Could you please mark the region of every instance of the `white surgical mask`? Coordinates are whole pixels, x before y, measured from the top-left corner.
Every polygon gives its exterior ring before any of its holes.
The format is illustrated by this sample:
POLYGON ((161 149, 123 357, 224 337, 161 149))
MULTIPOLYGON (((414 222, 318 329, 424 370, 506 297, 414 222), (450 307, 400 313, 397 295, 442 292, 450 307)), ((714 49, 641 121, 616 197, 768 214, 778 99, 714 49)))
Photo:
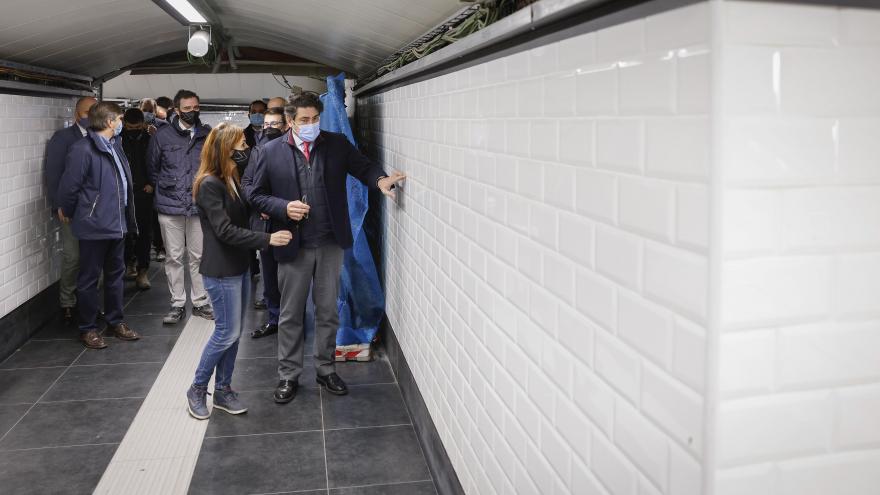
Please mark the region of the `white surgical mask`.
POLYGON ((297 133, 302 140, 308 142, 312 142, 316 139, 320 132, 319 122, 312 124, 306 124, 298 126, 299 130, 297 133))

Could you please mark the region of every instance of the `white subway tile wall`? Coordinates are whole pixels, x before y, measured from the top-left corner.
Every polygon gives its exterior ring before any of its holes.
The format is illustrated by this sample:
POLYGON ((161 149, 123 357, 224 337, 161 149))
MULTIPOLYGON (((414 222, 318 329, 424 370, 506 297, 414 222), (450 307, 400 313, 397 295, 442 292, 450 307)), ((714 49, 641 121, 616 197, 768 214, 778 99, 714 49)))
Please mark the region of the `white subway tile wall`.
POLYGON ((703 427, 708 267, 709 87, 709 7, 702 3, 580 36, 359 100, 359 140, 380 164, 408 172, 399 205, 386 208, 386 262, 387 312, 446 448, 467 493, 698 494, 702 483, 703 427))
POLYGON ((53 133, 71 122, 75 100, 70 98, 37 97, 0 94, 0 317, 4 316, 58 280, 60 273, 60 242, 57 220, 52 219, 44 178, 44 164, 46 144, 53 133))
POLYGON ((720 55, 724 130, 722 139, 723 215, 721 242, 723 261, 719 350, 719 390, 716 494, 877 494, 880 486, 880 297, 880 135, 880 16, 877 11, 769 2, 726 1, 719 4, 719 18, 725 27, 720 55))

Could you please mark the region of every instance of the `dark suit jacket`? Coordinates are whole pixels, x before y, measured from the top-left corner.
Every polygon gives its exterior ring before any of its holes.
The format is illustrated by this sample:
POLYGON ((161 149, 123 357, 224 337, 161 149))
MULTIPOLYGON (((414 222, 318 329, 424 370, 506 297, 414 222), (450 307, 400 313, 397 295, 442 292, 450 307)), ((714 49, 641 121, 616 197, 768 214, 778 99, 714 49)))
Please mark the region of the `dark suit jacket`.
POLYGON ((45 172, 47 189, 47 193, 54 213, 61 206, 57 196, 58 187, 65 168, 65 161, 71 145, 84 138, 78 126, 74 124, 66 128, 56 131, 50 139, 47 145, 46 153, 45 172))
POLYGON ((265 249, 269 246, 270 234, 252 231, 248 227, 249 208, 243 192, 239 191, 241 198, 231 196, 226 187, 218 177, 208 176, 200 184, 196 198, 203 235, 203 250, 199 272, 203 275, 211 277, 229 277, 243 274, 249 269, 251 256, 248 250, 265 249))
MULTIPOLYGON (((302 162, 306 159, 301 151, 288 143, 288 134, 257 147, 252 152, 249 167, 254 167, 252 182, 249 187, 249 198, 254 208, 271 216, 270 231, 291 230, 294 234, 292 242, 285 247, 272 247, 273 254, 279 262, 292 261, 298 253, 300 240, 296 230, 297 224, 287 216, 287 204, 302 197, 294 160, 302 162)), ((378 189, 378 179, 386 174, 381 167, 375 165, 352 145, 343 134, 321 131, 310 152, 310 157, 313 164, 320 159, 333 231, 336 242, 344 249, 350 248, 353 243, 347 198, 346 178, 350 174, 371 189, 378 189)))

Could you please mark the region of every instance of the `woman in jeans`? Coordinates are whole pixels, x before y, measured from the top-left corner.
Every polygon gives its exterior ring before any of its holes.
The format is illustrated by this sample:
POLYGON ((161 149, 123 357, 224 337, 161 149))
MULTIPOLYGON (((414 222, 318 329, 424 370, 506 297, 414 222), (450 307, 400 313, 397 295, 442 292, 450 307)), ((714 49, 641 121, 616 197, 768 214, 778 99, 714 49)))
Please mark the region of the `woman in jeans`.
POLYGON ((249 219, 248 204, 243 196, 234 157, 239 157, 246 146, 242 129, 231 124, 221 124, 210 132, 203 147, 200 166, 193 185, 194 198, 199 210, 204 240, 200 270, 215 313, 215 329, 204 349, 192 385, 187 392, 188 412, 196 419, 207 419, 210 414, 206 402, 207 386, 216 369, 213 406, 232 414, 241 414, 247 411, 230 386, 250 285, 248 254, 250 250, 266 249, 270 246, 283 246, 290 242, 292 235, 288 230, 270 234, 247 229, 249 219))

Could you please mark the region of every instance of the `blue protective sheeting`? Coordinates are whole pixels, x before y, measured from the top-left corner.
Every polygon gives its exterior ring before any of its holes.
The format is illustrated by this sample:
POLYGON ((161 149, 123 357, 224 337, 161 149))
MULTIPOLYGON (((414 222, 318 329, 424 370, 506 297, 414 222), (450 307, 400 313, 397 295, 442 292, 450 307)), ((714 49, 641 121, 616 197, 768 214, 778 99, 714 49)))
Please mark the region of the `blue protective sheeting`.
MULTIPOLYGON (((340 326, 337 336, 337 346, 369 343, 374 339, 383 315, 385 301, 363 226, 368 207, 368 188, 349 175, 347 181, 349 212, 354 243, 352 248, 345 252, 340 281, 340 291, 337 301, 340 320, 340 326)), ((321 96, 324 107, 320 122, 320 129, 345 134, 351 143, 356 146, 352 131, 347 116, 344 102, 345 94, 344 84, 345 74, 327 77, 327 93, 321 96)))

